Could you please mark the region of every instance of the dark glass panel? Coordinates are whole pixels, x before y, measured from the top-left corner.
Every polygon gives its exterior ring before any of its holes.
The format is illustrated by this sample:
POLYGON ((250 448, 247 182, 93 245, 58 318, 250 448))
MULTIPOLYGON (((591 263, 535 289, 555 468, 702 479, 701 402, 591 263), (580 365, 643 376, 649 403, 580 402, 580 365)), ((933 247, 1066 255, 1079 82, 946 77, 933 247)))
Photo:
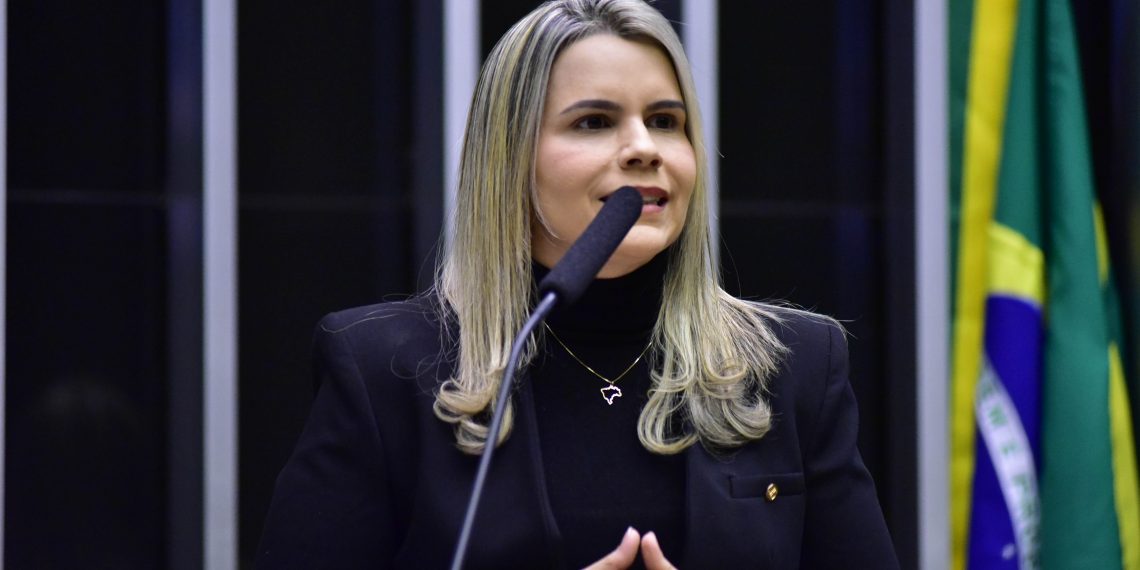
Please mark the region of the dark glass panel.
POLYGON ((307 414, 314 393, 310 362, 312 333, 318 320, 327 312, 397 297, 399 293, 409 292, 405 212, 378 204, 362 204, 358 207, 309 211, 266 208, 245 210, 240 218, 245 240, 239 269, 242 276, 240 304, 243 315, 240 370, 242 400, 241 425, 241 497, 243 560, 251 562, 277 474, 290 454, 307 414))
POLYGON ((729 290, 750 297, 783 299, 842 320, 850 332, 851 380, 861 410, 859 446, 879 488, 888 523, 903 525, 898 539, 908 546, 915 541, 910 513, 898 512, 913 507, 914 477, 893 465, 914 465, 913 437, 900 445, 896 433, 913 433, 913 402, 900 387, 909 387, 913 397, 913 339, 891 334, 901 323, 913 327, 913 281, 897 277, 912 274, 910 179, 898 165, 910 165, 910 81, 888 63, 910 58, 884 56, 887 30, 910 25, 907 13, 871 3, 844 0, 806 5, 787 3, 722 3, 720 14, 720 176, 722 255, 729 290))
MULTIPOLYGON (((314 324, 327 312, 384 300, 388 295, 415 293, 418 259, 418 226, 440 218, 419 211, 412 178, 413 144, 423 135, 412 119, 418 109, 412 41, 416 22, 411 2, 354 0, 339 3, 294 5, 263 1, 239 3, 239 115, 239 391, 240 560, 251 567, 277 474, 288 459, 309 410, 312 396, 310 345, 314 324)), ((418 164, 422 168, 439 168, 439 164, 418 164)))
POLYGON ((144 0, 110 0, 103 2, 70 2, 63 0, 19 0, 8 3, 8 172, 10 187, 25 189, 69 188, 77 191, 108 190, 158 194, 162 191, 164 152, 164 101, 165 15, 163 3, 144 0))
POLYGON ((835 7, 832 2, 805 4, 778 2, 758 2, 723 5, 719 15, 721 155, 721 197, 727 200, 754 199, 829 202, 839 196, 836 117, 840 95, 836 74, 836 31, 834 27, 835 7))
POLYGON ((404 2, 353 1, 328 3, 239 2, 239 84, 240 190, 243 195, 346 195, 375 194, 402 195, 407 187, 410 130, 409 95, 410 73, 408 9, 404 2))
POLYGON ((157 568, 164 563, 165 517, 165 312, 164 215, 155 205, 135 205, 10 203, 8 232, 7 415, 5 562, 9 568, 157 568))
POLYGON ((167 543, 167 339, 164 187, 166 14, 164 4, 134 0, 82 3, 25 0, 9 3, 7 143, 8 182, 6 366, 5 562, 11 568, 153 568, 164 566, 167 543))

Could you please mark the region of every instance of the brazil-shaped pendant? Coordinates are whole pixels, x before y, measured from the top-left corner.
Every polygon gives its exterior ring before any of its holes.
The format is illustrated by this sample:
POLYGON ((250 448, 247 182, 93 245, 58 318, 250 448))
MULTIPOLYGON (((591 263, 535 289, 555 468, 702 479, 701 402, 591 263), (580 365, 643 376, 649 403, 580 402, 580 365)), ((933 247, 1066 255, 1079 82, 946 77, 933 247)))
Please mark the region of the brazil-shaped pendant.
POLYGON ((610 384, 600 389, 602 396, 606 401, 608 405, 612 405, 615 399, 621 397, 622 393, 621 389, 614 385, 610 384))

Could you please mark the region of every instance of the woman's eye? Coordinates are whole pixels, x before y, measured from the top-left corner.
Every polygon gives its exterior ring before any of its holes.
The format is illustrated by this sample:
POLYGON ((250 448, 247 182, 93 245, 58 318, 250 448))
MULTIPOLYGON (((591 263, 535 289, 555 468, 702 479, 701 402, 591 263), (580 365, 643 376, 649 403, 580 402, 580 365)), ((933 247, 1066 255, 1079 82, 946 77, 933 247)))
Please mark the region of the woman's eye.
POLYGON ((671 130, 676 128, 678 124, 677 118, 671 115, 663 114, 661 115, 654 115, 648 119, 647 124, 650 128, 664 130, 671 130))
POLYGON ((580 119, 575 125, 576 128, 584 130, 596 130, 605 128, 611 125, 607 117, 600 115, 591 115, 580 119))

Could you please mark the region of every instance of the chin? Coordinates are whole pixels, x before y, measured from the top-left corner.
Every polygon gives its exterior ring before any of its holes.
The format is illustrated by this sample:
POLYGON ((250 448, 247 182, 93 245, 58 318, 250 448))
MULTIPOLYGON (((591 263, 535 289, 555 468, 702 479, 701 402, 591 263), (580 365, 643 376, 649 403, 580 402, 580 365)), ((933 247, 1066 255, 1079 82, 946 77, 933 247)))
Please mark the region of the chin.
POLYGON ((608 278, 619 277, 640 268, 669 247, 673 241, 665 236, 652 236, 654 239, 644 239, 651 236, 639 236, 632 232, 623 241, 598 275, 602 278, 608 278))
POLYGON ((676 241, 680 232, 654 227, 648 227, 640 225, 635 225, 619 246, 617 251, 632 256, 644 257, 645 263, 666 249, 676 241))

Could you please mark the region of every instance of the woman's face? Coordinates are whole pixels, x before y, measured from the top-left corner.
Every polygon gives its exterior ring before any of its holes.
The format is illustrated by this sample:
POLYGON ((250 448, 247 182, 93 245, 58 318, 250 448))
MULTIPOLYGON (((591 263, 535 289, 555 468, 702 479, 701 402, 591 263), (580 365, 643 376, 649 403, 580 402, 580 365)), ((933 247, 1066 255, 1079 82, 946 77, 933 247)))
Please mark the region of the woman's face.
POLYGON ((643 265, 674 242, 682 230, 695 181, 696 167, 694 151, 685 131, 686 111, 671 62, 660 47, 603 34, 587 37, 566 47, 552 65, 538 141, 536 172, 538 206, 547 225, 535 218, 532 227, 532 256, 545 266, 553 267, 601 209, 605 198, 622 186, 631 185, 641 192, 644 203, 639 220, 598 275, 604 278, 622 276, 643 265))

